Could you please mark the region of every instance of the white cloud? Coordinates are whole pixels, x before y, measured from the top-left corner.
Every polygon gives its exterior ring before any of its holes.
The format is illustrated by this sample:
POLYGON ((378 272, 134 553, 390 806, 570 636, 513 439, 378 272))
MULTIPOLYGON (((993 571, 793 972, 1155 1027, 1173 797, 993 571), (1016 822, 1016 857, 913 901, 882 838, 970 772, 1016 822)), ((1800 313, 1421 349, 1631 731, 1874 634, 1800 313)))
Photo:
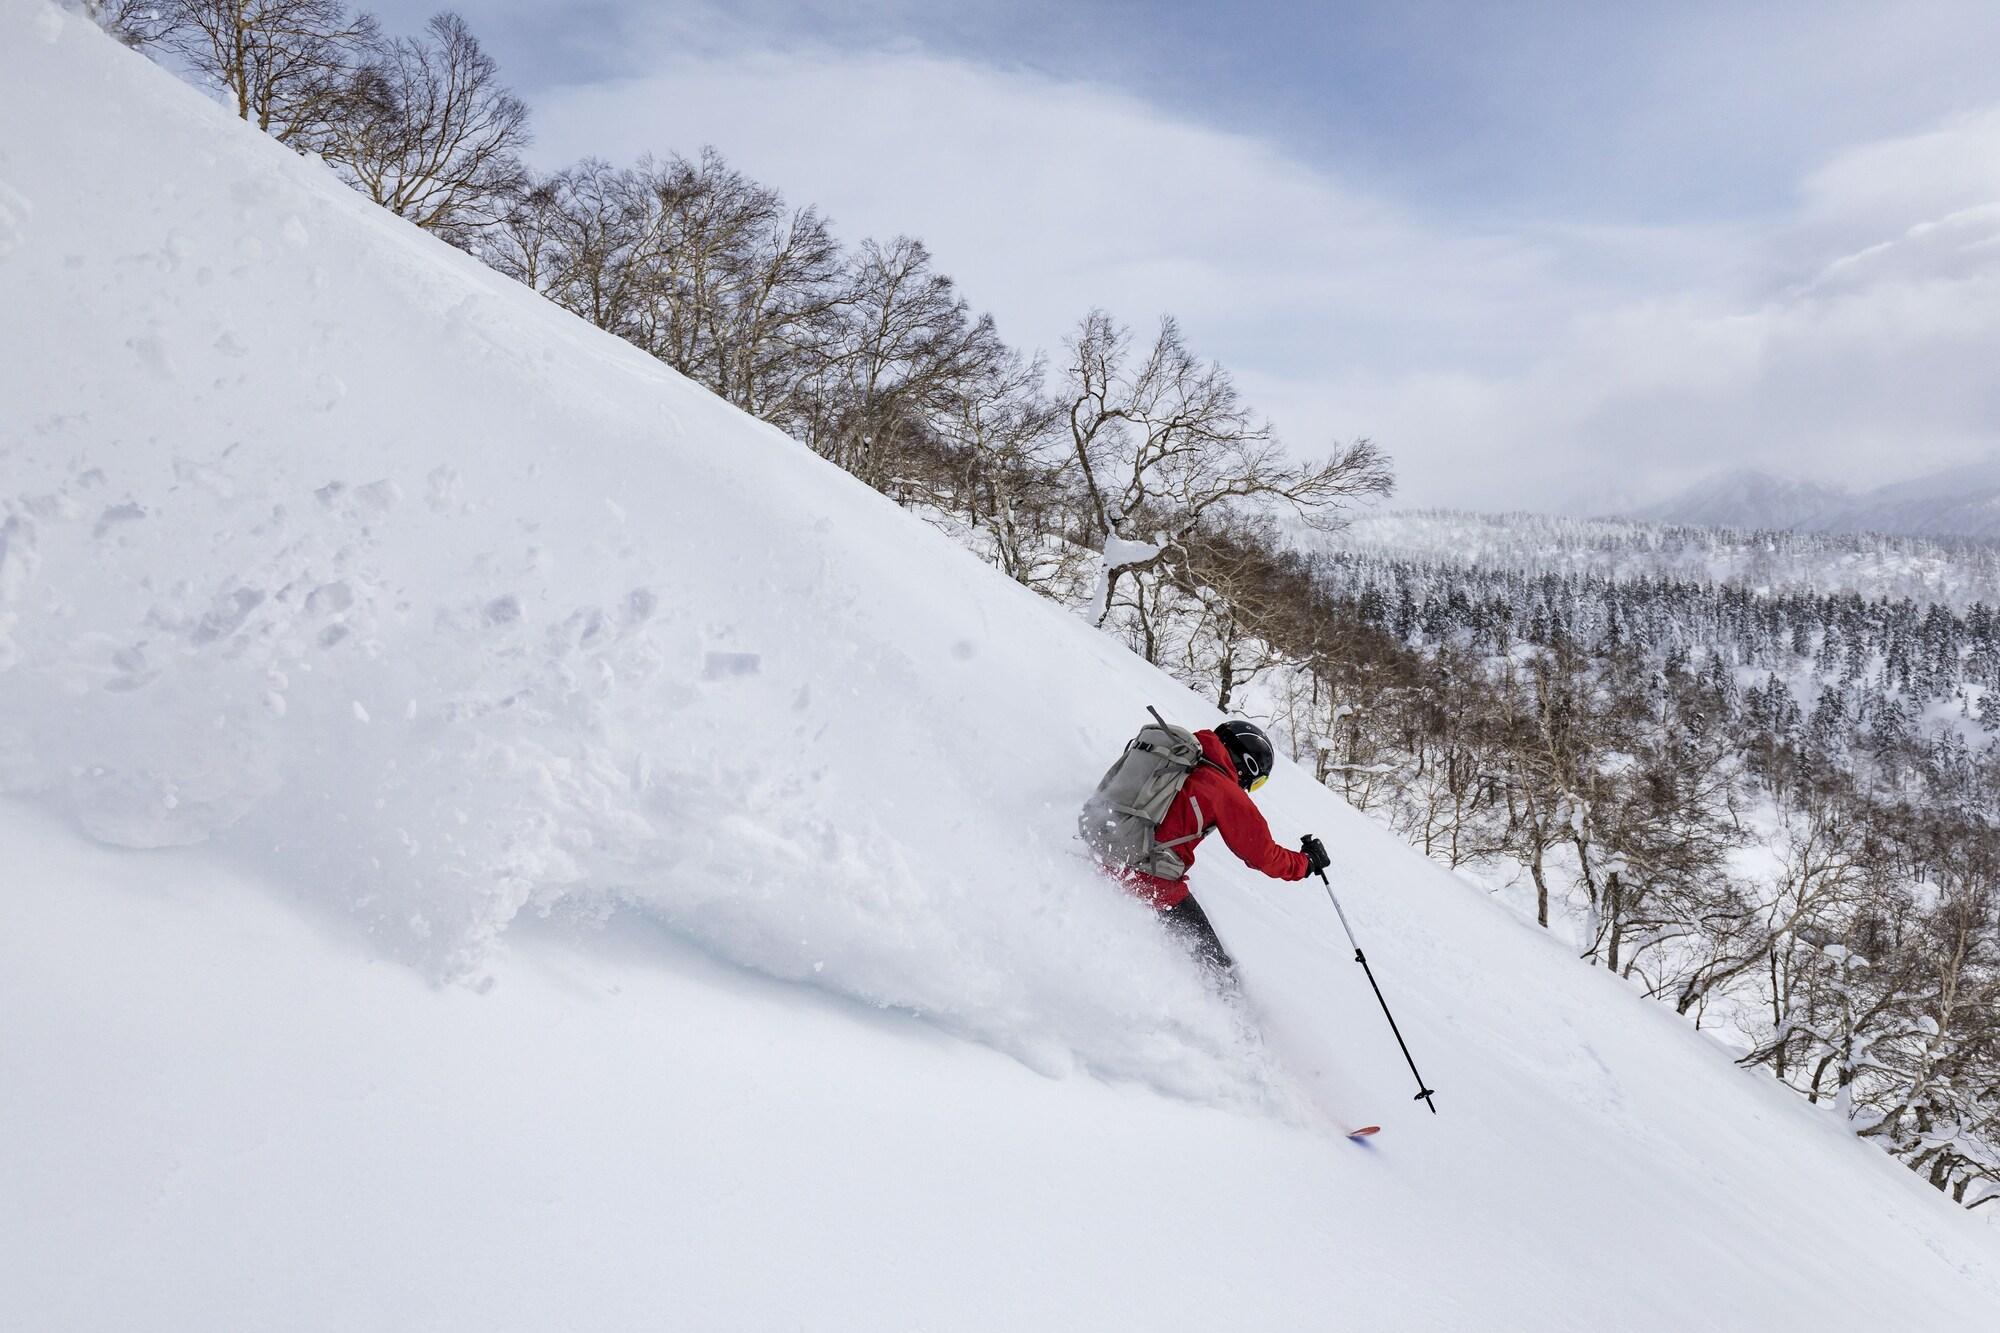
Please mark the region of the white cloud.
POLYGON ((1886 234, 1961 210, 2000 199, 2000 106, 1976 112, 1957 115, 1924 132, 1853 146, 1807 175, 1801 187, 1801 217, 1806 224, 1831 231, 1864 229, 1886 234))
POLYGON ((1202 350, 1223 360, 1299 447, 1369 433, 1391 448, 1412 502, 1548 508, 1582 494, 1651 494, 1725 466, 1749 464, 1859 483, 1892 479, 1926 464, 1982 455, 2000 444, 2000 397, 1988 368, 2000 360, 2000 151, 2000 110, 1960 117, 1924 134, 1854 146, 1802 179, 1790 215, 1723 228, 1474 227, 1421 216, 1380 193, 1312 168, 1264 141, 1207 127, 1162 105, 1110 89, 914 51, 685 51, 647 64, 646 76, 542 92, 536 99, 541 152, 550 164, 588 153, 619 159, 713 143, 740 167, 831 213, 844 236, 918 234, 1014 341, 1053 349, 1078 314, 1098 304, 1137 324, 1173 310, 1202 350))
POLYGON ((1325 323, 1331 311, 1397 311, 1395 327, 1438 326, 1432 337, 1473 335, 1454 316, 1469 299, 1518 300, 1540 286, 1541 256, 1516 239, 1432 235, 1387 203, 1302 166, 1267 144, 1185 121, 1116 91, 916 53, 756 55, 681 57, 646 77, 545 94, 538 109, 543 154, 558 161, 590 150, 624 159, 645 151, 713 143, 746 169, 826 208, 847 235, 907 232, 923 236, 978 299, 997 308, 1022 335, 1046 339, 1094 303, 1143 317, 1170 307, 1216 332, 1237 324, 1282 351, 1285 339, 1266 317, 1272 301, 1285 316, 1325 323))

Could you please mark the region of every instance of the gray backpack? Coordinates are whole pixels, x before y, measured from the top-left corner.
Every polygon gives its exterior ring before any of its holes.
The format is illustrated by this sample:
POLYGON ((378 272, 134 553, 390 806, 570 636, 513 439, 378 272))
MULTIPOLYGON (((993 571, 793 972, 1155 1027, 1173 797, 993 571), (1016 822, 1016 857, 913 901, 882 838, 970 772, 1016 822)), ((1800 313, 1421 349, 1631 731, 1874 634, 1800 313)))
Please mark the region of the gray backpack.
POLYGON ((1201 745, 1190 730, 1168 724, 1152 709, 1154 720, 1139 731, 1084 805, 1077 821, 1080 835, 1099 863, 1111 869, 1139 871, 1166 880, 1180 880, 1188 868, 1174 848, 1202 838, 1207 826, 1197 802, 1195 808, 1196 832, 1163 843, 1156 840, 1158 827, 1191 774, 1205 759, 1201 745))

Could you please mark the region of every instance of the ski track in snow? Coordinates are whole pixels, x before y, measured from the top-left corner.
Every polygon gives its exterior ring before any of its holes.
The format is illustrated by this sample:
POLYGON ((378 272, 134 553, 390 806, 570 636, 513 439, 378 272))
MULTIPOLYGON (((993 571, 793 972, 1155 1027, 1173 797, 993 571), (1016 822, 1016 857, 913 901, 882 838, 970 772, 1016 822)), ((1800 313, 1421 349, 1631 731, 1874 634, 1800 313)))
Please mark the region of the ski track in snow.
MULTIPOLYGON (((272 145, 202 117, 158 126, 159 154, 215 163, 223 190, 169 175, 118 212, 90 241, 52 216, 70 263, 11 265, 12 308, 43 311, 33 336, 2 373, 8 403, 42 403, 7 440, 0 496, 0 789, 46 798, 97 839, 134 848, 210 844, 246 866, 283 876, 366 931, 375 948, 450 981, 489 985, 497 945, 522 911, 601 920, 622 909, 646 912, 736 963, 926 1017, 1053 1074, 1081 1067, 1184 1095, 1288 1113, 1290 1100, 1234 1013, 1207 998, 1170 943, 1067 853, 1080 776, 1100 769, 1130 717, 1113 711, 1090 737, 1033 730, 1027 691, 974 710, 1004 676, 1060 698, 1047 632, 988 615, 983 574, 933 536, 913 566, 901 515, 843 475, 798 469, 797 447, 467 259, 448 255, 353 194, 271 166, 272 145), (424 365, 477 386, 473 396, 423 394, 424 365)), ((2 170, 32 194, 85 194, 34 154, 2 170)))
MULTIPOLYGON (((7 500, 7 537, 10 686, 0 708, 0 768, 11 790, 47 795, 95 838, 130 848, 212 843, 245 862, 291 877, 362 924, 381 948, 445 978, 485 985, 496 942, 521 911, 601 919, 624 907, 651 913, 737 963, 926 1015, 1055 1073, 1078 1061, 1197 1097, 1259 1097, 1262 1074, 1228 1016, 1186 985, 1176 955, 1065 851, 1067 815, 1055 795, 1029 818, 1012 858, 991 850, 1007 807, 996 785, 977 793, 996 810, 994 827, 944 829, 939 847, 914 847, 896 817, 898 767, 925 785, 953 756, 907 733, 923 726, 948 738, 972 721, 919 709, 923 675, 896 651, 829 636, 819 618, 737 614, 729 604, 779 606, 759 589, 708 589, 693 562, 650 554, 643 525, 599 524, 590 551, 576 552, 515 505, 484 501, 457 468, 420 460, 430 479, 285 482, 257 472, 258 449, 239 445, 144 471, 92 463, 7 500), (857 709, 836 682, 849 674, 889 681, 914 706, 900 719, 857 709), (875 729, 894 737, 876 790, 856 789, 842 751, 875 729), (585 565, 603 601, 570 602, 554 594, 554 570, 585 565), (413 505, 410 490, 458 498, 413 505)), ((871 616, 817 554, 808 595, 826 610, 871 616)))

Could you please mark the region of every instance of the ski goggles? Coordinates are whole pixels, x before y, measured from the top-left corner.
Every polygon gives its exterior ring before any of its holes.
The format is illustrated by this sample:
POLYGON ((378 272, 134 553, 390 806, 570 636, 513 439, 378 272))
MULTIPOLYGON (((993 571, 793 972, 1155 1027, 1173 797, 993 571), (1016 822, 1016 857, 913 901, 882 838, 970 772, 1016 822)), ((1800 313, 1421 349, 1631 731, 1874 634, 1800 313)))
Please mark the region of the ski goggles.
POLYGON ((1254 777, 1246 787, 1246 791, 1253 793, 1259 790, 1268 780, 1268 774, 1260 774, 1254 777))

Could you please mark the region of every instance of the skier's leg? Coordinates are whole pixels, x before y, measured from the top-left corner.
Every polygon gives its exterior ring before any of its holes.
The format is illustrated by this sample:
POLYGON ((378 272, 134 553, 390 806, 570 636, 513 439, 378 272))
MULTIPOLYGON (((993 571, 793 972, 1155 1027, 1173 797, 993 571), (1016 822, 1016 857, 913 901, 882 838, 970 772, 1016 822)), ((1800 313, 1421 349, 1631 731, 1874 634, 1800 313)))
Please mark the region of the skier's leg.
POLYGON ((1173 906, 1162 911, 1162 918, 1172 932, 1183 939, 1200 960, 1213 968, 1223 977, 1233 979, 1234 974, 1233 961, 1225 950, 1204 911, 1193 896, 1189 895, 1173 906))

